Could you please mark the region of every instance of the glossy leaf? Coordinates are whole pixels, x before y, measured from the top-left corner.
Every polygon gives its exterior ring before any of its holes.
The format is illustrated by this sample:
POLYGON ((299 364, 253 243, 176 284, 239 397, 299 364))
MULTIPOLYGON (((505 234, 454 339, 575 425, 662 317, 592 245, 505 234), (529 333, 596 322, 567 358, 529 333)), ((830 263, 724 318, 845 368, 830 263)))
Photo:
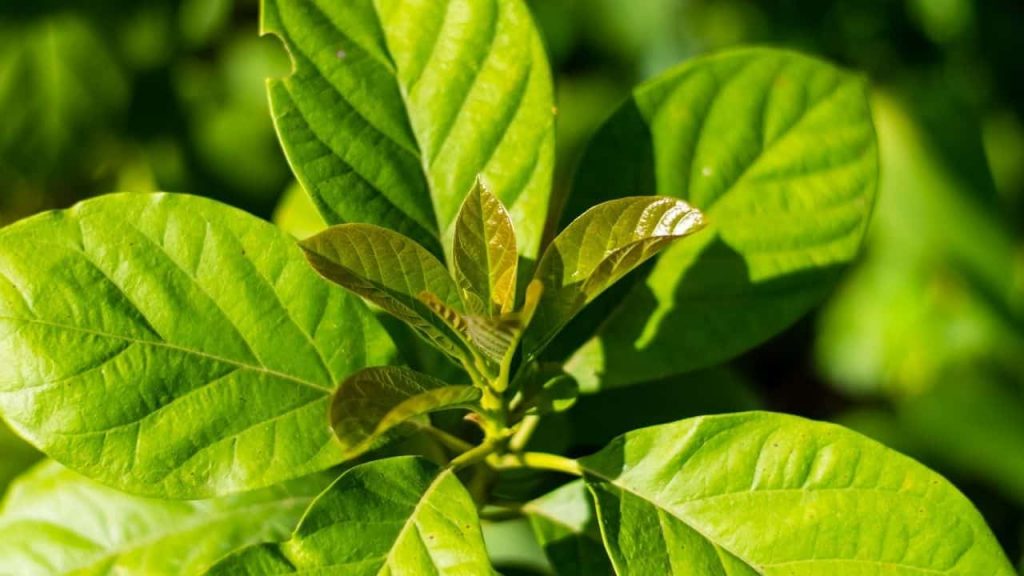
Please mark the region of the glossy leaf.
POLYGON ((544 549, 547 556, 559 576, 588 576, 613 575, 614 571, 603 545, 593 501, 583 481, 577 480, 561 487, 523 506, 523 511, 529 519, 537 539, 544 549))
POLYGON ((522 0, 355 0, 335 3, 322 0, 263 0, 262 31, 280 36, 293 57, 294 74, 269 83, 271 107, 285 152, 304 187, 311 192, 328 223, 364 222, 385 226, 409 236, 436 254, 450 244, 457 210, 479 174, 483 176, 510 211, 518 233, 520 253, 535 257, 546 216, 554 162, 554 115, 551 77, 544 48, 522 0))
POLYGON ((456 223, 453 244, 453 272, 463 297, 471 314, 483 316, 496 316, 511 313, 515 307, 517 268, 516 236, 510 216, 498 199, 486 189, 481 181, 477 182, 464 201, 456 223))
POLYGON ((822 300, 843 266, 857 255, 874 201, 878 167, 876 142, 863 79, 826 62, 787 51, 760 48, 736 50, 690 61, 638 87, 630 100, 598 134, 582 161, 566 214, 569 218, 597 201, 618 195, 659 194, 684 199, 707 216, 708 230, 672 247, 660 257, 645 280, 637 284, 611 314, 602 310, 600 331, 570 360, 569 368, 586 390, 646 381, 720 363, 780 332, 822 300))
POLYGON ((582 308, 619 279, 651 257, 674 240, 698 231, 703 225, 702 214, 682 201, 663 197, 630 197, 611 201, 591 208, 560 233, 546 250, 535 272, 535 277, 545 288, 523 340, 529 353, 536 353, 582 308))
POLYGON ((425 338, 456 361, 469 357, 462 339, 446 319, 422 297, 427 294, 458 314, 465 311, 455 283, 442 263, 425 249, 410 239, 390 230, 369 224, 343 224, 329 229, 302 242, 302 246, 310 263, 324 277, 364 297, 410 325, 425 338))
POLYGON ((91 199, 69 210, 40 215, 0 230, 0 385, 0 409, 13 428, 52 457, 86 476, 131 492, 168 497, 194 498, 256 488, 326 468, 342 461, 341 452, 324 422, 334 388, 345 376, 366 365, 386 364, 395 356, 392 342, 361 301, 317 277, 287 234, 243 212, 197 197, 161 194, 122 194, 91 199))
POLYGON ((280 544, 267 544, 247 549, 225 559, 211 571, 211 575, 322 574, 390 574, 395 575, 444 574, 473 576, 492 574, 481 532, 475 504, 454 474, 416 457, 398 457, 364 464, 347 471, 313 503, 290 540, 280 544))
POLYGON ((286 538, 316 494, 315 482, 307 482, 213 500, 185 502, 150 499, 132 496, 97 484, 50 460, 39 465, 16 482, 0 510, 0 573, 23 575, 98 575, 116 574, 158 576, 199 575, 226 554, 260 542, 286 538))
POLYGON ((837 426, 784 415, 754 412, 692 419, 635 431, 618 438, 603 450, 580 461, 597 502, 604 540, 618 574, 711 574, 784 576, 891 574, 928 574, 1011 576, 1015 573, 986 524, 972 504, 942 477, 914 461, 860 435, 837 426))
POLYGON ((351 376, 340 385, 333 399, 330 416, 331 424, 347 458, 353 458, 370 449, 388 433, 418 417, 437 411, 458 408, 469 408, 479 400, 481 393, 480 389, 467 385, 451 385, 437 379, 403 367, 374 367, 365 369, 351 376))

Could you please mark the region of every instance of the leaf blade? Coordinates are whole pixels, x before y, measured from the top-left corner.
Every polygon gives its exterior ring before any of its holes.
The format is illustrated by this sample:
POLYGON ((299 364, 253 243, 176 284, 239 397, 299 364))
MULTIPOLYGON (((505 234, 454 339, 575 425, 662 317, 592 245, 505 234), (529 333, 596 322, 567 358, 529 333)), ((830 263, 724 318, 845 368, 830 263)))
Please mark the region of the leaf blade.
POLYGON ((577 574, 581 576, 615 574, 604 548, 592 499, 583 481, 576 480, 524 505, 523 510, 528 517, 537 539, 558 574, 563 575, 577 574))
POLYGON ((515 305, 517 265, 518 261, 515 232, 510 216, 498 199, 478 180, 464 201, 455 225, 453 245, 453 268, 455 277, 471 314, 494 317, 511 313, 515 305))

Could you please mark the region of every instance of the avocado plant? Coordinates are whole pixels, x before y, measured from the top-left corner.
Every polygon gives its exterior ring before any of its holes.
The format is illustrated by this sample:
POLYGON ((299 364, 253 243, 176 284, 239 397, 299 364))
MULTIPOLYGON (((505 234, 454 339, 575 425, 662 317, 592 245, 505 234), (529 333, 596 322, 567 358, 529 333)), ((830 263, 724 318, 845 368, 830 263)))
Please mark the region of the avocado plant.
POLYGON ((535 449, 530 436, 578 397, 718 365, 785 328, 821 301, 860 246, 874 201, 879 166, 865 80, 819 59, 779 49, 749 48, 693 59, 637 87, 589 144, 567 197, 554 199, 555 115, 552 80, 542 43, 522 0, 263 0, 262 29, 281 38, 294 63, 291 75, 267 83, 278 136, 295 175, 330 226, 302 242, 253 216, 199 197, 175 194, 113 194, 26 219, 0 231, 0 412, 13 430, 50 457, 15 482, 0 509, 0 574, 494 574, 480 522, 490 515, 528 518, 556 574, 817 575, 1012 575, 1013 569, 978 511, 954 486, 919 463, 842 427, 764 411, 697 417, 628 432, 580 459, 535 449), (523 475, 562 479, 555 491, 511 501, 494 487, 523 475), (433 349, 444 363, 416 361, 433 349))

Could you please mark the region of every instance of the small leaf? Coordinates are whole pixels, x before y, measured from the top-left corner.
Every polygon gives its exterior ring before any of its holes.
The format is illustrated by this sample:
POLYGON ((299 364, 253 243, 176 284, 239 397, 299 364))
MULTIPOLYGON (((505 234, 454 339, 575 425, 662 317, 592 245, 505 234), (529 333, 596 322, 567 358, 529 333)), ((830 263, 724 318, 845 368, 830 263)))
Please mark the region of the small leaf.
POLYGON ((442 381, 403 367, 374 367, 362 370, 351 376, 340 385, 333 399, 330 417, 332 426, 346 458, 353 458, 373 448, 386 434, 420 416, 442 410, 474 407, 481 395, 481 391, 473 386, 448 384, 442 381))
POLYGON ((319 278, 307 264, 292 238, 272 225, 240 211, 203 198, 163 194, 117 194, 89 200, 69 210, 42 214, 0 230, 0 410, 14 429, 53 458, 84 475, 130 492, 173 498, 198 498, 261 487, 337 465, 343 459, 332 434, 324 422, 336 384, 361 367, 391 363, 396 353, 392 342, 366 306, 357 298, 319 278))
POLYGON ((446 574, 493 575, 482 537, 475 503, 452 472, 415 457, 399 457, 371 462, 350 469, 316 499, 290 540, 281 544, 267 544, 247 549, 227 558, 210 571, 211 575, 316 574, 389 574, 393 575, 446 574))
POLYGON ((564 372, 559 364, 539 364, 534 363, 525 371, 522 393, 526 400, 521 410, 527 413, 541 415, 556 412, 563 412, 574 406, 579 394, 579 388, 574 378, 564 372))
POLYGON ((490 193, 479 179, 464 201, 456 223, 453 245, 453 263, 454 275, 471 314, 482 316, 498 316, 512 312, 515 304, 517 264, 518 259, 515 234, 511 219, 500 200, 490 193))
POLYGON ((236 496, 204 501, 170 501, 135 497, 92 482, 52 461, 45 461, 15 482, 0 511, 0 570, 5 574, 42 574, 53 575, 118 574, 163 575, 200 574, 225 555, 250 545, 286 538, 318 491, 324 487, 322 482, 308 480, 236 496))
POLYGON ((593 501, 583 480, 576 480, 524 505, 522 509, 529 519, 537 539, 556 572, 560 576, 587 576, 614 575, 613 568, 603 545, 593 501))
POLYGON ((618 575, 683 574, 803 575, 926 574, 1013 576, 1014 571, 985 522, 973 505, 942 477, 914 461, 842 427, 779 414, 753 412, 691 419, 626 433, 597 454, 580 460, 587 483, 596 498, 604 540, 618 575))
POLYGON ((410 239, 390 230, 369 224, 345 224, 334 226, 300 243, 310 263, 324 277, 364 297, 410 325, 424 338, 457 362, 466 362, 470 356, 462 339, 446 320, 421 299, 421 294, 428 293, 446 308, 461 314, 464 308, 456 286, 444 266, 428 251, 410 239))
POLYGON ((681 200, 654 196, 622 198, 593 207, 570 224, 547 248, 535 273, 535 278, 543 284, 544 292, 524 338, 528 353, 536 354, 582 308, 624 275, 654 255, 672 241, 697 231, 703 226, 702 214, 681 200))

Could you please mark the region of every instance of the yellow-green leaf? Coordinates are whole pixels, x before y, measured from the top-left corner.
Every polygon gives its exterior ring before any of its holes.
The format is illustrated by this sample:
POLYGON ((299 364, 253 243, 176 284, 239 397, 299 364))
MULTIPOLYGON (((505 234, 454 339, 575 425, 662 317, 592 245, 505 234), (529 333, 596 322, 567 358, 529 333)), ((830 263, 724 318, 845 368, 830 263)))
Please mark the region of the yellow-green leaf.
POLYGON ((471 314, 492 317, 512 312, 515 304, 517 264, 516 238, 511 218, 499 199, 489 192, 479 179, 464 201, 456 223, 453 244, 453 271, 463 297, 471 314))

